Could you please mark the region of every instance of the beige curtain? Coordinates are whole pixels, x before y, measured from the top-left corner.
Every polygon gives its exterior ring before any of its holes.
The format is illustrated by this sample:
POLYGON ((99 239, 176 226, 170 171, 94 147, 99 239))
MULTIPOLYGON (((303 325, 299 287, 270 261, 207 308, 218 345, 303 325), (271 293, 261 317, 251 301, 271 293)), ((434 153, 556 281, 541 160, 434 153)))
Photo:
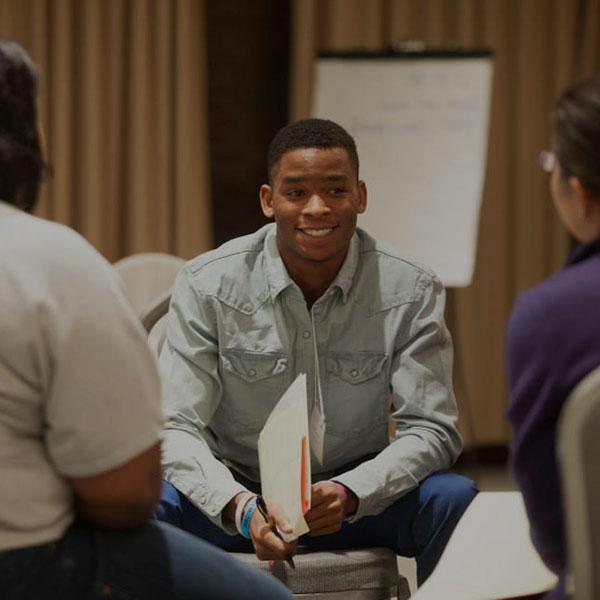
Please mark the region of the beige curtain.
POLYGON ((506 398, 504 362, 504 335, 507 318, 517 293, 543 279, 562 264, 571 244, 552 207, 546 177, 535 167, 538 152, 548 146, 549 128, 548 115, 553 98, 565 85, 600 71, 600 0, 295 0, 293 6, 294 47, 293 45, 290 112, 293 119, 309 116, 313 56, 319 50, 381 49, 398 42, 418 39, 433 47, 491 47, 496 57, 486 182, 483 197, 475 277, 471 287, 449 291, 448 322, 456 343, 455 381, 461 416, 461 425, 467 443, 480 445, 501 444, 509 439, 504 417, 506 398))
POLYGON ((20 42, 30 53, 40 69, 40 113, 54 174, 44 187, 37 214, 75 227, 111 261, 136 252, 162 251, 188 258, 212 246, 212 229, 209 199, 204 31, 204 0, 0 0, 0 36, 20 42))

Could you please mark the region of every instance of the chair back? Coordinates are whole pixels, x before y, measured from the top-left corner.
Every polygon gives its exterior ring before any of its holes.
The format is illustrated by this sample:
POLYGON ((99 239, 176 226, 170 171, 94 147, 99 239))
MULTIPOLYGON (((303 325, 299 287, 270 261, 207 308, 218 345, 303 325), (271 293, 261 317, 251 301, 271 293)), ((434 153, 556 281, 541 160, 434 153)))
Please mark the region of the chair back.
POLYGON ((158 296, 152 301, 147 304, 140 314, 140 319, 147 333, 150 333, 155 324, 167 313, 169 308, 172 290, 171 288, 170 288, 158 296))
POLYGON ((155 358, 158 359, 166 338, 167 320, 167 314, 163 314, 157 321, 151 329, 148 336, 148 344, 155 358))
POLYGON ((148 345, 157 360, 163 345, 166 338, 167 320, 171 296, 171 290, 160 295, 151 303, 147 307, 141 316, 142 323, 148 334, 148 345))
POLYGON ((184 259, 172 255, 161 253, 143 253, 131 255, 116 262, 113 266, 123 282, 125 295, 139 316, 148 311, 149 304, 155 302, 158 297, 171 289, 178 272, 185 263, 184 259))
POLYGON ((600 598, 600 507, 600 366, 586 376, 574 389, 569 396, 560 417, 558 427, 558 457, 560 468, 565 511, 565 524, 569 561, 567 588, 574 591, 574 597, 578 600, 595 600, 600 598))

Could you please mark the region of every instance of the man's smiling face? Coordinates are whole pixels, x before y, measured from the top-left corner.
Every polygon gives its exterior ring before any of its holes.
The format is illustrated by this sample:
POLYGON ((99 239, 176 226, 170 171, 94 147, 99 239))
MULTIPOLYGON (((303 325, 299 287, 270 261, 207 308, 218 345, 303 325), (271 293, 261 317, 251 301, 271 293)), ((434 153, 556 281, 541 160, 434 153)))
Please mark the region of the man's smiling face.
POLYGON ((271 185, 263 185, 260 192, 261 206, 266 217, 275 219, 279 252, 288 270, 296 272, 315 263, 325 263, 330 267, 341 266, 347 252, 350 240, 356 228, 357 216, 366 210, 366 185, 357 179, 357 173, 344 148, 329 148, 298 148, 284 153, 279 162, 273 169, 271 185))

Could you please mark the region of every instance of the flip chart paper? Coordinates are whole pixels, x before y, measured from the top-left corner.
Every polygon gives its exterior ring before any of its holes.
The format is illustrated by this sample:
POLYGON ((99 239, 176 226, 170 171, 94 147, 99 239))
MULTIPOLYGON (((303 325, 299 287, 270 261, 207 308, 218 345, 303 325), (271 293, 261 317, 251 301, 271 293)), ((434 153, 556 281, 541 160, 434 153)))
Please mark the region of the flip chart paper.
POLYGON ((258 447, 262 494, 266 500, 278 506, 294 529, 291 534, 280 533, 285 541, 290 541, 309 531, 303 515, 310 507, 310 487, 311 483, 306 380, 306 375, 301 373, 283 395, 273 410, 259 436, 258 447))
POLYGON ((475 266, 479 214, 486 162, 493 62, 491 58, 367 58, 361 59, 319 58, 316 63, 312 116, 332 119, 345 127, 356 140, 360 159, 360 172, 368 187, 368 207, 357 223, 373 236, 398 248, 403 255, 431 266, 446 286, 465 286, 470 284, 475 266))

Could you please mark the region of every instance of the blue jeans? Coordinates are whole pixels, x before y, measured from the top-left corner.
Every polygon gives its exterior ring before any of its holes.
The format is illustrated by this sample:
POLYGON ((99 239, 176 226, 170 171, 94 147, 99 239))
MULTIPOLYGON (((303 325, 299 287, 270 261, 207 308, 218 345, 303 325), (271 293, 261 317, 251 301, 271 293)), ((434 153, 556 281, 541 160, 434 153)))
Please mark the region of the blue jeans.
MULTIPOLYGON (((417 558, 417 578, 419 585, 428 577, 437 563, 446 544, 458 521, 477 493, 474 482, 459 475, 448 472, 439 472, 428 477, 415 489, 404 496, 378 515, 365 517, 352 524, 344 523, 338 533, 314 537, 307 535, 300 537, 300 544, 310 551, 370 547, 389 547, 401 556, 417 558)), ((164 482, 161 497, 155 518, 181 528, 227 551, 240 552, 253 552, 252 543, 240 535, 229 535, 215 525, 184 495, 168 482, 164 482)), ((259 485, 236 474, 236 478, 250 490, 258 492, 259 485)))
POLYGON ((291 595, 275 578, 245 565, 218 549, 178 529, 162 523, 151 522, 138 529, 123 531, 104 530, 83 524, 75 524, 56 542, 32 547, 0 552, 0 597, 4 600, 224 600, 268 598, 276 600, 291 600, 291 595))

